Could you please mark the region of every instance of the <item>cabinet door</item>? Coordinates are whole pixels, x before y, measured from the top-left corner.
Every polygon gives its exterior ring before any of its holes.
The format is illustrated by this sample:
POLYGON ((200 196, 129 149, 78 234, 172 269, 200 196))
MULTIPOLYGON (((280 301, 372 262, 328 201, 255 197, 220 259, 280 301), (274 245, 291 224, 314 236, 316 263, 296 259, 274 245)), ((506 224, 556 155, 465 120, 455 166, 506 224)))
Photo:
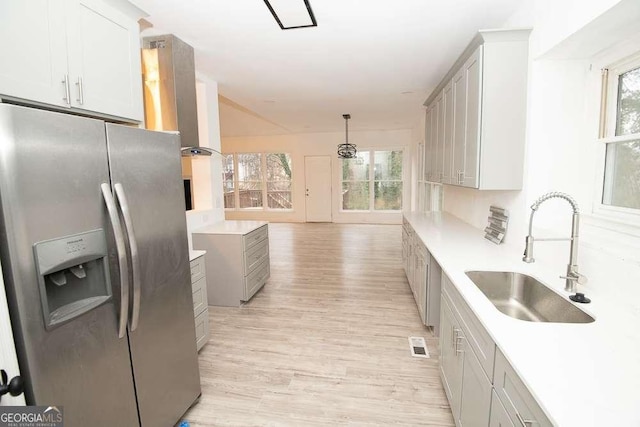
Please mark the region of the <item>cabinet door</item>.
POLYGON ((462 174, 465 169, 465 153, 466 123, 466 86, 465 71, 463 66, 455 75, 452 80, 453 92, 453 128, 452 159, 453 163, 452 170, 452 184, 462 184, 462 174))
POLYGON ((65 29, 65 11, 62 3, 54 0, 1 0, 0 5, 0 51, 2 55, 0 70, 0 95, 25 99, 60 106, 67 107, 65 83, 64 81, 67 74, 67 53, 65 29))
POLYGON ((425 137, 423 156, 423 164, 424 166, 422 179, 429 182, 431 173, 430 153, 431 135, 431 109, 428 107, 425 113, 425 130, 424 139, 425 137))
POLYGON ((429 106, 426 111, 425 122, 425 140, 424 163, 425 167, 424 174, 424 181, 431 181, 433 174, 433 165, 431 161, 432 153, 432 123, 431 121, 433 108, 429 106))
POLYGON ((463 358, 459 356, 458 350, 455 345, 460 342, 463 336, 459 327, 448 304, 443 297, 441 301, 440 338, 440 368, 442 381, 448 398, 454 419, 459 420, 461 396, 463 365, 463 358))
POLYGON ((468 427, 486 427, 489 422, 492 386, 484 371, 474 353, 470 347, 466 346, 463 341, 458 344, 459 351, 464 351, 464 362, 462 384, 460 415, 459 421, 461 426, 468 427))
POLYGON ((418 309, 421 321, 424 325, 425 321, 426 289, 427 269, 425 250, 422 245, 418 245, 416 253, 416 264, 414 280, 414 295, 418 309))
POLYGON ((508 414, 494 390, 492 391, 491 404, 489 427, 515 427, 508 414))
POLYGON ((480 141, 481 105, 482 91, 482 46, 479 46, 476 50, 465 63, 463 67, 466 89, 466 121, 465 144, 465 163, 463 181, 463 185, 467 187, 478 188, 480 141))
POLYGON ((432 106, 431 117, 431 150, 430 154, 431 172, 431 182, 439 182, 439 176, 437 168, 437 160, 438 130, 438 116, 439 104, 434 101, 432 106))
POLYGON ((444 110, 442 101, 443 97, 442 91, 434 101, 432 123, 434 126, 432 136, 432 167, 433 176, 432 181, 435 182, 441 182, 442 177, 443 155, 443 148, 442 144, 444 140, 443 128, 444 110))
POLYGON ((115 116, 141 121, 143 116, 139 35, 139 28, 136 20, 129 17, 100 0, 69 0, 68 12, 69 68, 72 81, 72 106, 78 108, 115 116))
POLYGON ((455 183, 452 174, 452 162, 453 142, 454 110, 453 87, 451 82, 449 82, 443 91, 443 151, 443 160, 442 183, 455 183))

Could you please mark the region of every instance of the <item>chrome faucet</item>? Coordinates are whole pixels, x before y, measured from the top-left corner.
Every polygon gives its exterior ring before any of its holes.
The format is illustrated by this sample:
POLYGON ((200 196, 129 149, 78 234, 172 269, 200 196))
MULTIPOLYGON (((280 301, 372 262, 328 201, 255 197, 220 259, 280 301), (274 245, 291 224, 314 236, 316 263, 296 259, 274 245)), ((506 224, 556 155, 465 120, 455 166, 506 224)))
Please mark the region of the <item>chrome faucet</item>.
POLYGON ((578 272, 577 258, 578 250, 579 211, 577 203, 570 195, 559 192, 551 192, 542 196, 535 201, 531 207, 532 211, 530 216, 529 227, 529 232, 526 238, 526 245, 523 258, 523 262, 532 263, 535 261, 533 254, 533 249, 534 241, 559 241, 570 240, 570 257, 568 266, 566 276, 560 276, 560 278, 566 279, 565 290, 569 292, 576 292, 577 284, 584 284, 588 281, 586 277, 578 272), (566 200, 571 206, 573 210, 571 233, 571 238, 534 238, 532 234, 532 227, 534 215, 537 210, 542 203, 553 198, 560 198, 566 200))

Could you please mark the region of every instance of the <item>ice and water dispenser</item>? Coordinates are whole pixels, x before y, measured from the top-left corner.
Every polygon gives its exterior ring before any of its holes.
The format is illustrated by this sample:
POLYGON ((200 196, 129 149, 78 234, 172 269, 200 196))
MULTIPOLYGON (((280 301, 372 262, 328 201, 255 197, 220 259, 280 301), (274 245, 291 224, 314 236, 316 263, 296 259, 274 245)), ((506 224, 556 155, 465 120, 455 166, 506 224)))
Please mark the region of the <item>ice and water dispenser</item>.
POLYGON ((34 244, 34 253, 37 269, 39 289, 46 328, 51 329, 77 317, 109 300, 112 294, 108 265, 108 255, 106 239, 104 230, 99 229, 78 234, 40 242, 34 244))

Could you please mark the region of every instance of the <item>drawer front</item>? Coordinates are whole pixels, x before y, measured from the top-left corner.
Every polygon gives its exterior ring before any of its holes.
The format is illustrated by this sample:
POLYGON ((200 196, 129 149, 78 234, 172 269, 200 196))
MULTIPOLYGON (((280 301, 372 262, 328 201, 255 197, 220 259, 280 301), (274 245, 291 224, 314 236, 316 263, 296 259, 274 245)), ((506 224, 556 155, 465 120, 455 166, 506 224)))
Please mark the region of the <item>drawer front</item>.
POLYGON ((194 314, 197 315, 201 313, 207 306, 207 294, 206 279, 207 278, 203 277, 192 284, 192 292, 193 298, 194 314))
POLYGON ((205 276, 205 264, 204 259, 205 259, 204 255, 203 255, 195 259, 190 262, 191 280, 192 284, 200 279, 205 276))
POLYGON ((269 258, 267 257, 252 273, 245 277, 245 282, 244 297, 243 301, 248 301, 266 282, 270 276, 270 271, 269 258))
POLYGON ((251 248, 264 240, 268 238, 268 227, 269 226, 265 225, 251 232, 244 236, 244 246, 245 252, 251 248))
POLYGON ((244 261, 244 274, 247 275, 254 271, 257 266, 263 262, 265 258, 269 257, 269 241, 265 239, 254 246, 245 252, 244 261))
POLYGON ((208 340, 210 335, 208 309, 207 309, 195 317, 196 343, 198 352, 208 340))
POLYGON ((515 425, 523 425, 527 426, 532 425, 536 427, 549 427, 553 426, 531 394, 499 350, 496 355, 496 361, 494 381, 494 388, 507 413, 515 425))
POLYGON ((443 273, 442 278, 442 291, 454 308, 454 312, 459 316, 461 323, 469 344, 475 353, 488 378, 493 378, 495 353, 497 347, 490 336, 479 322, 474 314, 450 281, 443 273))

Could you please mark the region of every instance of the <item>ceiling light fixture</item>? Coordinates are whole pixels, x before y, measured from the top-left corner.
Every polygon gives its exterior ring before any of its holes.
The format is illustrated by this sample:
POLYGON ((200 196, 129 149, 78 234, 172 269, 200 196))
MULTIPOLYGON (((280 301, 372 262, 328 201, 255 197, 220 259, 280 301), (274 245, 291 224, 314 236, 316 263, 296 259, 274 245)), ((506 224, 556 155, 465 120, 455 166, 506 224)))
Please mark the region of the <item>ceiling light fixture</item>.
POLYGON ((316 20, 308 0, 264 0, 269 10, 282 30, 312 27, 318 26, 316 20))
POLYGON ((348 138, 348 121, 351 117, 350 114, 343 114, 343 118, 345 119, 345 143, 338 145, 337 153, 339 158, 348 159, 352 159, 356 157, 357 153, 356 145, 349 143, 348 138))

